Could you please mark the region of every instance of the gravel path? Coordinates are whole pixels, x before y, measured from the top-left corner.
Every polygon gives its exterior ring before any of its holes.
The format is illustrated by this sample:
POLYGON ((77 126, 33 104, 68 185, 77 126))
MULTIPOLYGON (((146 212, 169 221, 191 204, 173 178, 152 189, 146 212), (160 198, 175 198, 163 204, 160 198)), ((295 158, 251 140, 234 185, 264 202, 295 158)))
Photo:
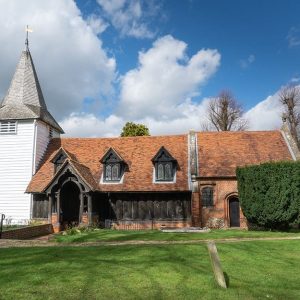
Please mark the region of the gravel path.
POLYGON ((195 244, 206 243, 211 241, 215 241, 217 243, 231 243, 236 242, 259 241, 286 240, 300 240, 300 236, 293 237, 278 237, 256 238, 239 238, 213 239, 192 240, 180 241, 145 241, 141 240, 129 241, 98 241, 94 242, 74 243, 58 243, 50 240, 44 239, 22 240, 16 240, 0 239, 0 248, 6 248, 29 247, 67 247, 65 246, 74 247, 78 247, 101 246, 110 246, 133 245, 165 245, 188 244, 195 244))

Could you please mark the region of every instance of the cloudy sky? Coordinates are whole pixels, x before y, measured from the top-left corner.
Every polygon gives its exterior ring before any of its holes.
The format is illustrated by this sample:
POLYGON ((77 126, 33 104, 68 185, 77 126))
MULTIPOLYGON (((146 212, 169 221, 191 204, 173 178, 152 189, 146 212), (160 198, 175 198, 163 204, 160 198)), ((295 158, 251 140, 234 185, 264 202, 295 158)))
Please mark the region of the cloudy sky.
POLYGON ((187 1, 157 0, 55 0, 48 1, 32 0, 0 0, 0 98, 4 98, 24 44, 24 27, 29 24, 33 31, 30 35, 30 48, 48 107, 64 129, 67 136, 118 136, 125 122, 132 121, 143 123, 149 127, 151 134, 167 134, 182 133, 192 129, 200 130, 205 120, 205 110, 209 99, 225 89, 231 90, 243 105, 252 130, 259 130, 279 128, 281 121, 281 110, 277 95, 278 89, 287 84, 300 84, 300 1, 294 0, 285 1, 261 0, 241 1, 235 0, 187 1))

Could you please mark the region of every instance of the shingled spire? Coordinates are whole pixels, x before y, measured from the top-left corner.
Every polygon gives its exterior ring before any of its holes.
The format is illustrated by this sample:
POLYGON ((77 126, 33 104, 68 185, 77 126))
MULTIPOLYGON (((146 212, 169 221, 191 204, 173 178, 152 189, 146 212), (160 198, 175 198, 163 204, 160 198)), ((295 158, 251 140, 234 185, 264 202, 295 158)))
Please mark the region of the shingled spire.
POLYGON ((43 95, 35 69, 33 61, 28 46, 22 53, 21 57, 7 93, 0 106, 0 120, 10 120, 33 119, 40 119, 53 127, 61 133, 63 133, 62 129, 48 111, 43 95))

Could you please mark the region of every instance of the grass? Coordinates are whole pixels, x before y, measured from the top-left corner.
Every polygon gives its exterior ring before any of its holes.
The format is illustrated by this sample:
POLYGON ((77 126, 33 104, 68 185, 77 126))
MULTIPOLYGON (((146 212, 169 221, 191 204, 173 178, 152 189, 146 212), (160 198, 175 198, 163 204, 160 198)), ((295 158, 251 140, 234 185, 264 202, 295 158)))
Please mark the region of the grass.
POLYGON ((109 242, 116 241, 128 241, 132 240, 155 241, 170 241, 191 240, 212 239, 235 238, 248 238, 271 237, 277 237, 300 236, 300 232, 283 232, 261 231, 233 230, 213 230, 208 233, 164 233, 157 230, 149 231, 130 231, 108 230, 100 229, 102 230, 98 230, 87 232, 83 232, 79 234, 69 235, 65 235, 59 234, 55 236, 55 240, 59 242, 70 243, 105 241, 109 242))
POLYGON ((165 245, 79 247, 18 248, 0 249, 0 299, 93 299, 243 299, 300 299, 299 283, 300 279, 299 267, 300 263, 300 241, 257 241, 223 244, 217 244, 224 271, 229 279, 229 288, 224 290, 216 286, 213 276, 205 244, 191 245, 165 245))

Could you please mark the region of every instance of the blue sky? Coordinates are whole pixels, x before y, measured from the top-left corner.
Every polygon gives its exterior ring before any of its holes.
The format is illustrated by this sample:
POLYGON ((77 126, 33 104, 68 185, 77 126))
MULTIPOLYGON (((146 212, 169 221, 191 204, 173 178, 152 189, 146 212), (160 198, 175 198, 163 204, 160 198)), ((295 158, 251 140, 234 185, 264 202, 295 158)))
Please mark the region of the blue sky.
MULTIPOLYGON (((110 49, 117 59, 119 72, 123 74, 130 69, 136 67, 138 50, 150 48, 152 41, 158 37, 170 34, 176 38, 185 41, 188 45, 188 54, 192 55, 202 48, 209 48, 218 49, 222 56, 220 68, 202 91, 201 96, 208 97, 215 95, 222 89, 230 89, 244 105, 248 109, 269 95, 277 91, 279 87, 288 83, 291 79, 300 77, 300 2, 291 0, 287 1, 269 0, 257 1, 242 1, 238 0, 224 1, 219 0, 209 1, 173 1, 169 0, 156 3, 160 7, 158 13, 147 19, 150 28, 156 34, 151 38, 121 37, 116 29, 111 26, 101 35, 105 46, 110 49), (294 44, 298 45, 290 45, 291 37, 295 38, 294 44)), ((93 13, 102 16, 104 12, 95 1, 83 1, 77 0, 77 5, 85 16, 93 13)))
POLYGON ((22 2, 15 0, 0 0, 0 26, 5 29, 0 32, 0 97, 4 96, 7 90, 21 51, 24 46, 24 28, 27 23, 34 29, 30 37, 30 48, 48 107, 69 136, 117 136, 125 122, 132 121, 147 124, 152 134, 173 134, 185 132, 191 129, 201 130, 206 120, 207 102, 225 88, 231 91, 244 106, 245 116, 249 121, 249 131, 280 128, 282 108, 279 103, 277 94, 281 87, 287 84, 300 84, 300 1, 263 0, 259 1, 215 0, 207 1, 185 0, 54 0, 50 1, 30 0, 22 2))

